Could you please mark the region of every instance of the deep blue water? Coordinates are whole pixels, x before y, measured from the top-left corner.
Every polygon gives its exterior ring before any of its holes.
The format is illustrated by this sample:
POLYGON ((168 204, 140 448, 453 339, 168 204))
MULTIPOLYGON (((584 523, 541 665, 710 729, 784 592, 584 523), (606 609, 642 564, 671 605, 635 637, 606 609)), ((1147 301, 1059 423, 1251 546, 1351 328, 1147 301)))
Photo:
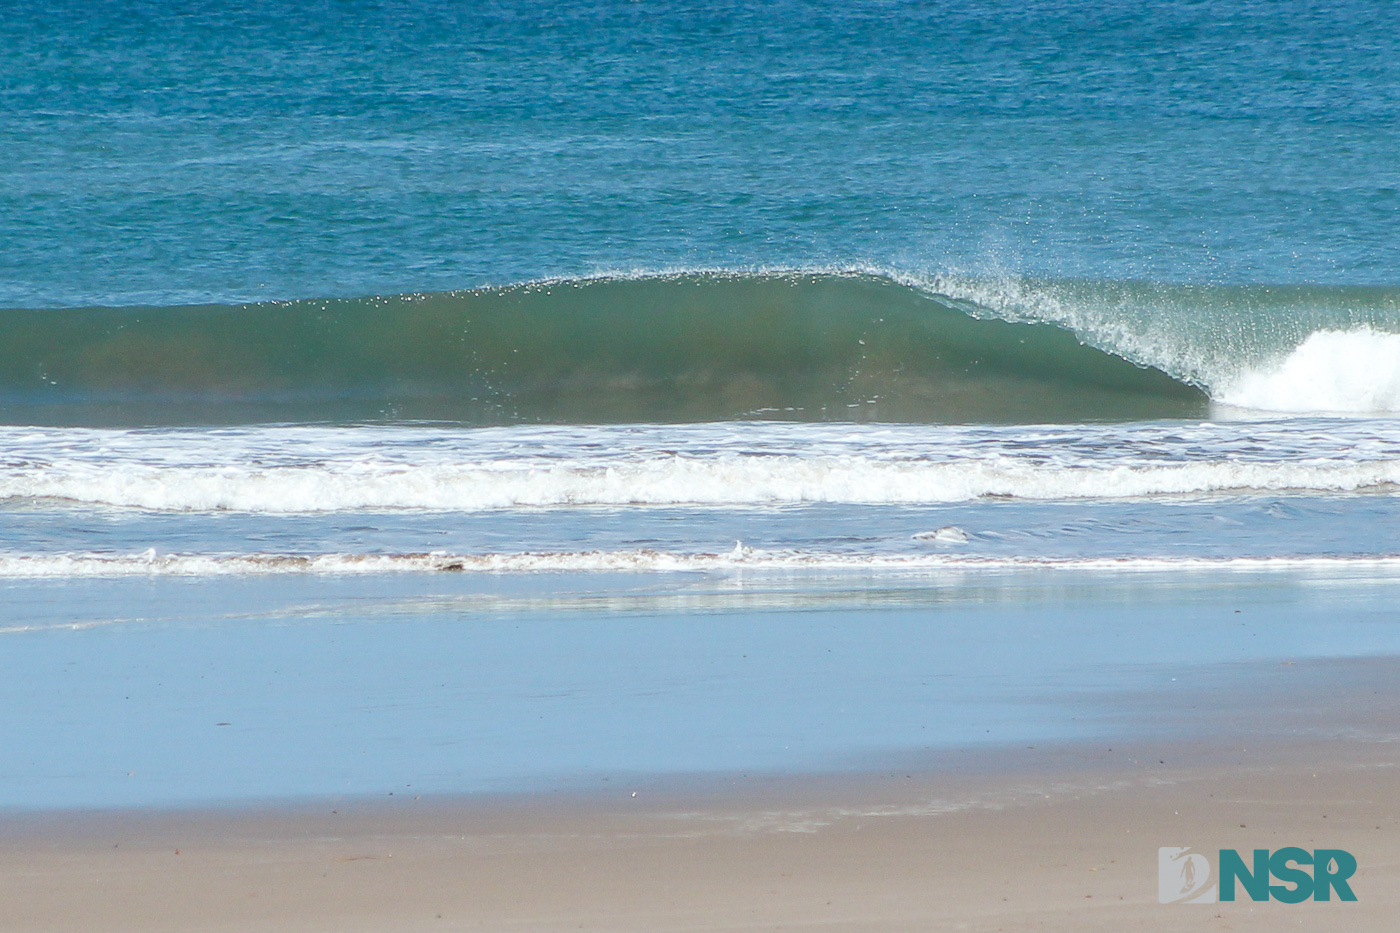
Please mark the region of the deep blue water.
POLYGON ((167 4, 102 0, 11 6, 0 18, 0 307, 62 307, 393 294, 622 269, 874 264, 903 270, 1195 282, 1396 284, 1399 265, 1400 10, 1386 2, 943 3, 847 2, 333 3, 167 4))

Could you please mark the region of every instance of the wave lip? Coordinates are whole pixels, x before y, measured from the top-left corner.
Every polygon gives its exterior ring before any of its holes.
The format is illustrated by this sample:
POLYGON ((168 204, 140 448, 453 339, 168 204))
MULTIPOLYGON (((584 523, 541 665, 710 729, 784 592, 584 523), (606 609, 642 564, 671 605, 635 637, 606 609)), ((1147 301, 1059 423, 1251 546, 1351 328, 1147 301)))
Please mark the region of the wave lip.
POLYGON ((1380 412, 1392 410, 1384 392, 1377 393, 1375 383, 1355 382, 1357 371, 1377 362, 1385 372, 1393 372, 1395 352, 1378 346, 1377 336, 1400 331, 1400 289, 1394 286, 1178 284, 1128 281, 1040 280, 1014 276, 987 277, 944 274, 925 278, 900 276, 900 280, 942 294, 974 316, 995 316, 1006 320, 1052 322, 1072 331, 1088 344, 1161 371, 1208 392, 1214 401, 1231 405, 1242 382, 1248 381, 1257 410, 1296 413, 1317 412, 1318 401, 1295 383, 1260 384, 1306 345, 1307 349, 1289 367, 1322 381, 1332 412, 1380 412), (1333 332, 1351 333, 1350 337, 1335 339, 1333 332))
POLYGON ((1321 330, 1312 333, 1288 355, 1266 366, 1246 370, 1219 392, 1219 401, 1237 408, 1275 412, 1302 413, 1400 413, 1400 334, 1377 331, 1368 326, 1347 330, 1321 330))

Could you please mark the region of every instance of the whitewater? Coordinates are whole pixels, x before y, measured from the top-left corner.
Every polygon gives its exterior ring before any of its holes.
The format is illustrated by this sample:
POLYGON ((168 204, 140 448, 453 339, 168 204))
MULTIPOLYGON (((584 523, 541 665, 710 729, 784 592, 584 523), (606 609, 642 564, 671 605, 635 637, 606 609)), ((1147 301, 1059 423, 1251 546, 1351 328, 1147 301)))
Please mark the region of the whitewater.
POLYGON ((0 503, 39 500, 151 510, 289 513, 389 509, 465 511, 594 506, 782 506, 808 503, 927 504, 998 498, 1049 500, 1282 490, 1313 492, 1387 491, 1400 482, 1400 425, 1386 420, 1313 419, 1284 422, 1167 423, 1001 428, 989 427, 748 423, 686 425, 463 428, 444 426, 256 427, 218 430, 0 429, 0 503))

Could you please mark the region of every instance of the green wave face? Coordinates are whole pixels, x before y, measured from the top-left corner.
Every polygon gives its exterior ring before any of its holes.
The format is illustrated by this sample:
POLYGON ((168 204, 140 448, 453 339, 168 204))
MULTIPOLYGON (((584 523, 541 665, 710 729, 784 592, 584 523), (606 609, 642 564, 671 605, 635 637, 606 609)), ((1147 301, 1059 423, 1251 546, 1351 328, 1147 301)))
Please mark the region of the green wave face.
POLYGON ((882 277, 862 274, 685 275, 588 279, 494 289, 348 300, 310 300, 234 306, 16 311, 0 314, 0 416, 12 423, 123 424, 194 424, 394 418, 446 420, 480 424, 524 422, 659 422, 750 419, 946 422, 1037 422, 1201 416, 1208 410, 1207 396, 1193 386, 1081 343, 1072 332, 1056 325, 971 316, 956 301, 882 277))

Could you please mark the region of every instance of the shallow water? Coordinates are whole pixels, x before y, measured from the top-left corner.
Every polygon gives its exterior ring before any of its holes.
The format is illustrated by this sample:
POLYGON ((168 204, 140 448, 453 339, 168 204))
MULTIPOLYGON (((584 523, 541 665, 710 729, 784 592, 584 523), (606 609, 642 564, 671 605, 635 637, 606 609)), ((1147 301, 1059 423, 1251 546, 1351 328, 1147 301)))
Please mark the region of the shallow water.
POLYGON ((871 768, 892 757, 936 766, 963 748, 1219 732, 1211 708, 1250 688, 1252 667, 1400 652, 1400 629, 1391 608, 1400 592, 1400 569, 1367 573, 1224 571, 1197 573, 1017 572, 958 574, 752 573, 463 575, 9 581, 3 596, 28 630, 0 634, 8 666, 0 707, 25 714, 1 719, 0 807, 171 806, 315 796, 544 791, 725 771, 792 772, 871 768))

